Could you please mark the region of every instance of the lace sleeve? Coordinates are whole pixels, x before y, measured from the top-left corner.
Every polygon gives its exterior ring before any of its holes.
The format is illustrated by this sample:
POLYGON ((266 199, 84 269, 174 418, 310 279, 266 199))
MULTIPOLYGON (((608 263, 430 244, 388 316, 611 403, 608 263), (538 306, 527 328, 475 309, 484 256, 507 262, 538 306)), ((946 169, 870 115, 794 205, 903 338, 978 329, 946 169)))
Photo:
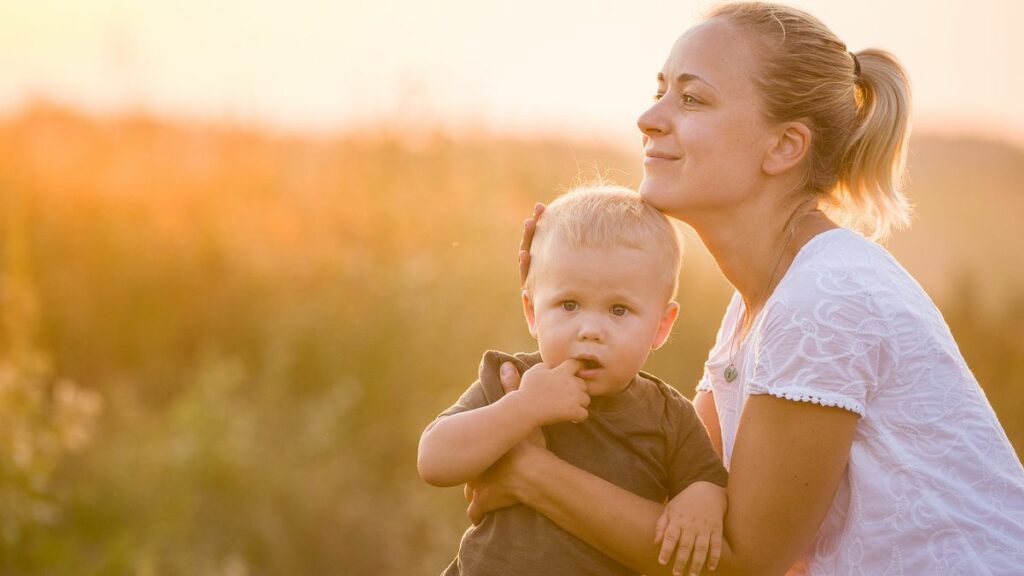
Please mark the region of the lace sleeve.
POLYGON ((707 372, 705 371, 704 375, 698 383, 695 389, 695 392, 713 392, 707 372))
POLYGON ((865 416, 868 398, 881 379, 885 343, 890 336, 890 327, 875 303, 870 285, 862 279, 821 275, 803 279, 797 286, 791 286, 766 308, 762 325, 754 333, 753 365, 747 391, 752 394, 768 394, 780 398, 842 408, 865 416))

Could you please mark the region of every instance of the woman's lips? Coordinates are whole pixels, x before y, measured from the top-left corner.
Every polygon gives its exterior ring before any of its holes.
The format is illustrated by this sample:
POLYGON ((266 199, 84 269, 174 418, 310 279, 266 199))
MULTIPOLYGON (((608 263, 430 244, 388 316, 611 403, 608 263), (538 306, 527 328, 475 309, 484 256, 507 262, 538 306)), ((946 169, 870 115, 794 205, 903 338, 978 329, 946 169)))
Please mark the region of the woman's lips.
POLYGON ((657 164, 675 161, 679 159, 679 157, 656 151, 648 151, 645 153, 644 164, 657 164))

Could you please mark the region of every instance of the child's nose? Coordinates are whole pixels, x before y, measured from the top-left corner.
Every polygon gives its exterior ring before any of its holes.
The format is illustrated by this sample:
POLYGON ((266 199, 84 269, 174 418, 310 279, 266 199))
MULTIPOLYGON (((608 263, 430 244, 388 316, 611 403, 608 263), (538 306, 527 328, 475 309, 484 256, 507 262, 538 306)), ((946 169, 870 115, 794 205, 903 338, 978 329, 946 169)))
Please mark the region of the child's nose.
POLYGON ((582 341, 603 341, 604 337, 604 332, 603 328, 597 320, 584 319, 580 324, 578 331, 578 339, 582 341))

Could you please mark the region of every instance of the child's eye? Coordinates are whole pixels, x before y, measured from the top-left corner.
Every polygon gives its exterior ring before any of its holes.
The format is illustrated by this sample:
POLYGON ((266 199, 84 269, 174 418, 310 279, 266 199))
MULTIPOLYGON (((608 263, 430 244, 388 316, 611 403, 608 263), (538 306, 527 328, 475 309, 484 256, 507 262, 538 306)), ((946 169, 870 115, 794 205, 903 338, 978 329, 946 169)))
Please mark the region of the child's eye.
POLYGON ((579 306, 578 302, 572 301, 565 301, 560 305, 565 311, 569 312, 573 312, 577 310, 579 306))
POLYGON ((623 305, 613 305, 610 311, 613 315, 618 316, 624 316, 628 312, 628 308, 623 305))

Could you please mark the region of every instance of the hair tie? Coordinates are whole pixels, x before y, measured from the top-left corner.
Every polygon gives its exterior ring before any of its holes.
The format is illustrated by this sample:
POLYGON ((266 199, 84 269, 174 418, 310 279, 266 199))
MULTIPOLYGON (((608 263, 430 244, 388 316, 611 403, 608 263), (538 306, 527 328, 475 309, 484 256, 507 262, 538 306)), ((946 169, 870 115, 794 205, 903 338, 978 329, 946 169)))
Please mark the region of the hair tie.
POLYGON ((855 76, 860 77, 861 75, 861 66, 859 61, 856 55, 852 52, 848 52, 853 59, 855 76))

